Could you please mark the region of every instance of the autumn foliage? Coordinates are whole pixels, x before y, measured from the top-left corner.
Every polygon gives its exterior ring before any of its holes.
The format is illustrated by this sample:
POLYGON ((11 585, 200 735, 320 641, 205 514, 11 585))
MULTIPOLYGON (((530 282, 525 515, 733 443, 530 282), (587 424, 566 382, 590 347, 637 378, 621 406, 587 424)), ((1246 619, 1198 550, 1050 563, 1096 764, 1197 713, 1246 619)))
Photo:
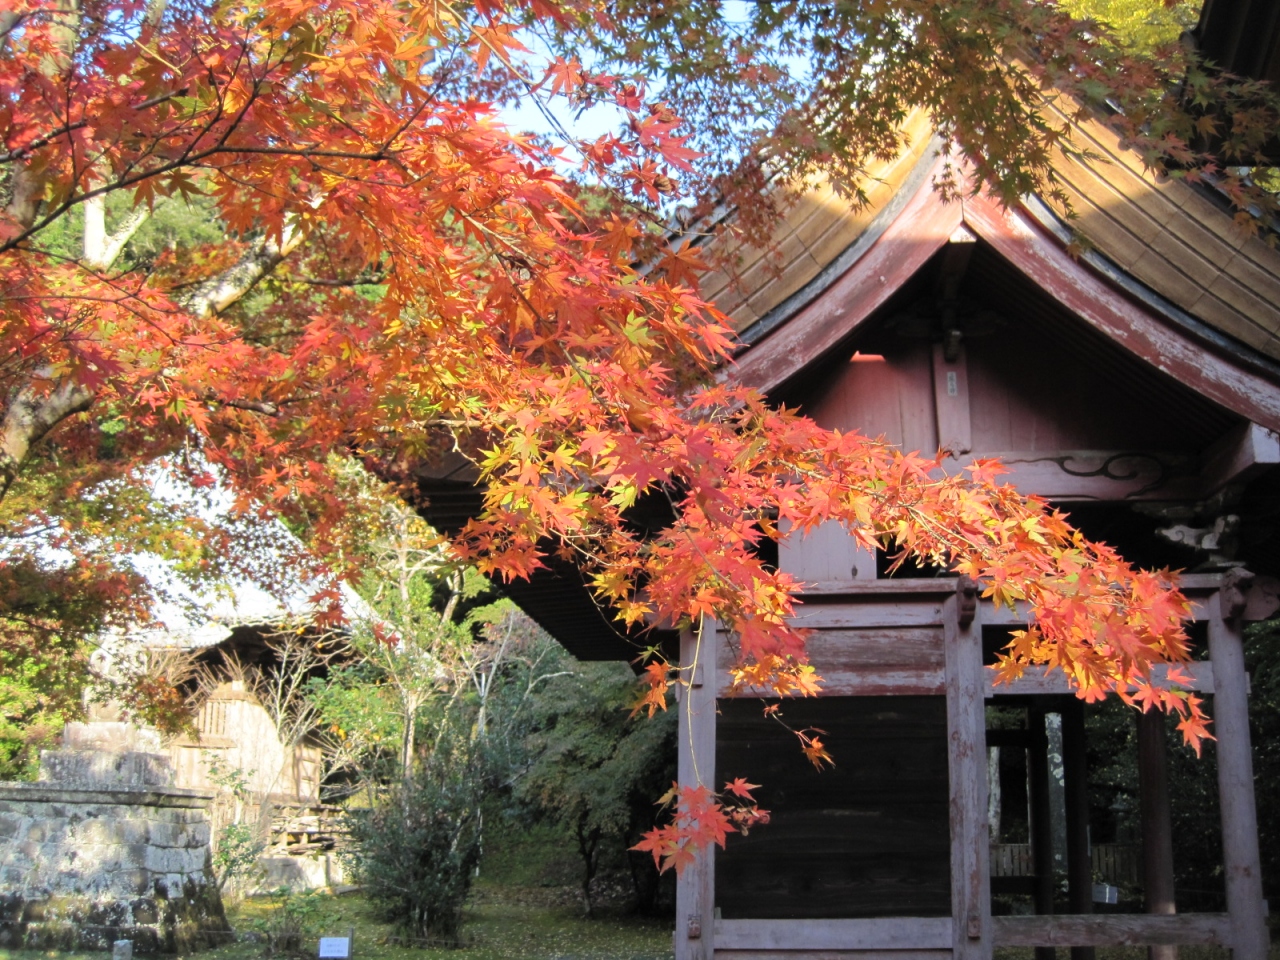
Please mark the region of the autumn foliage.
MULTIPOLYGON (((973 578, 994 604, 1030 603, 1035 624, 1013 641, 999 670, 1007 678, 1032 665, 1061 665, 1087 699, 1110 694, 1178 713, 1189 743, 1207 736, 1199 699, 1148 682, 1153 664, 1186 660, 1185 604, 1170 573, 1136 571, 1108 548, 1085 541, 1059 514, 1001 484, 991 462, 946 477, 936 461, 854 433, 831 432, 732 383, 731 334, 696 290, 699 248, 663 245, 653 207, 694 176, 708 130, 683 125, 672 102, 649 96, 640 77, 585 67, 568 47, 587 33, 604 63, 608 44, 663 7, 567 0, 462 4, 381 0, 169 0, 0 0, 0 162, 5 208, 0 217, 0 383, 7 401, 0 429, 0 491, 19 490, 23 468, 53 450, 59 471, 100 460, 108 424, 116 476, 167 453, 200 484, 213 464, 227 473, 242 503, 304 522, 322 552, 343 514, 329 458, 355 456, 390 479, 455 448, 475 461, 486 504, 456 548, 487 574, 520 578, 537 569, 548 541, 582 566, 595 593, 628 625, 724 623, 737 639, 736 684, 785 696, 817 692, 802 633, 789 624, 801 585, 760 560, 759 540, 837 520, 864 544, 929 559, 973 578), (555 106, 610 102, 625 120, 616 133, 572 144, 593 194, 553 170, 566 147, 505 129, 493 102, 520 96, 555 106), (205 202, 224 228, 226 241, 130 260, 128 241, 159 207, 205 202), (639 496, 668 496, 676 519, 655 537, 641 537, 623 519, 639 496), (533 69, 528 30, 541 29, 550 54, 533 69), (84 242, 70 252, 52 241, 71 227, 84 242), (593 199, 612 188, 615 202, 603 213, 593 199)), ((1039 123, 1035 105, 1054 82, 1077 94, 1122 87, 1115 59, 1051 3, 920 3, 919 36, 892 55, 911 84, 867 90, 860 128, 834 125, 821 143, 822 102, 778 107, 779 131, 765 152, 782 176, 833 163, 854 186, 859 160, 897 148, 898 106, 915 96, 978 171, 974 184, 1010 198, 1045 184, 1047 156, 1066 136, 1039 123), (949 86, 929 89, 920 46, 952 35, 972 41, 949 86), (999 81, 998 121, 971 109, 974 88, 999 81), (1001 16, 1020 28, 998 43, 986 27, 1001 16)), ((676 798, 676 833, 653 840, 655 855, 678 864, 688 837, 717 841, 746 822, 703 788, 676 798)), ((770 203, 759 158, 737 153, 739 178, 718 181, 748 227, 770 203)), ((705 63, 757 94, 776 76, 751 61, 779 50, 762 43, 705 63)), ((870 4, 832 36, 847 39, 877 22, 904 38, 908 2, 870 4)), ((1211 162, 1171 131, 1150 152, 1206 173, 1211 162)), ((669 683, 690 665, 650 665, 644 710, 663 708, 669 683)), ((818 51, 817 61, 852 76, 877 60, 835 44, 818 51)), ((1148 63, 1130 85, 1155 105, 1167 76, 1148 63)), ((48 523, 52 514, 37 503, 27 522, 48 523)))

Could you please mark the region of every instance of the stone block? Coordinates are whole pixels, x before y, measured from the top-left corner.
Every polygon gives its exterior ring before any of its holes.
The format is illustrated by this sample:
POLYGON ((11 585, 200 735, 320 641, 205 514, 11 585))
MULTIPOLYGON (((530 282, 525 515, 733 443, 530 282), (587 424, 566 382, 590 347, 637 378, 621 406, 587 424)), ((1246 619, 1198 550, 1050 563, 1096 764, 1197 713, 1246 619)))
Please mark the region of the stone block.
POLYGON ((131 819, 116 821, 114 830, 117 842, 128 844, 151 843, 151 827, 148 821, 142 818, 129 818, 131 819))
POLYGON ((45 920, 49 909, 49 903, 47 899, 41 899, 37 900, 29 900, 25 903, 22 920, 28 924, 41 922, 45 920))
POLYGON ((15 892, 0 893, 0 924, 14 924, 22 919, 25 900, 21 895, 15 892))
POLYGON ((175 847, 183 845, 185 841, 185 825, 173 823, 156 823, 149 826, 149 842, 155 846, 166 847, 175 847))
POLYGON ((27 825, 27 818, 17 813, 0 813, 0 840, 11 839, 19 835, 27 825))
MULTIPOLYGON (((163 797, 153 805, 137 804, 138 793, 121 793, 116 803, 103 785, 79 788, 72 784, 52 783, 14 801, 9 792, 0 820, 0 945, 61 950, 111 949, 114 940, 132 940, 137 953, 194 949, 219 942, 227 926, 216 886, 206 882, 210 830, 207 812, 197 804, 181 806, 163 797)), ((130 774, 128 769, 109 769, 96 759, 87 764, 114 774, 130 774)))
POLYGON ((112 960, 132 960, 133 952, 133 940, 117 940, 112 945, 112 960))
POLYGON ((39 862, 42 854, 41 844, 26 839, 15 844, 11 848, 12 851, 11 856, 23 857, 33 863, 39 862))
POLYGON ((166 874, 182 872, 184 864, 183 851, 170 847, 162 847, 148 846, 146 854, 145 865, 147 869, 155 873, 166 874))
POLYGON ((159 914, 154 899, 144 897, 133 900, 131 904, 131 910, 135 924, 148 925, 156 924, 159 920, 159 914))
POLYGON ((117 900, 111 900, 91 904, 85 915, 85 922, 92 925, 117 927, 132 924, 132 918, 131 904, 127 901, 117 900))
POLYGON ((147 869, 147 860, 153 848, 148 844, 140 843, 122 844, 118 847, 121 862, 133 867, 147 869))
POLYGON ((131 938, 134 943, 135 952, 143 954, 152 954, 161 952, 165 950, 166 944, 157 930, 151 927, 136 927, 131 932, 131 938))
POLYGON ((23 936, 24 928, 17 922, 0 921, 0 948, 9 949, 17 949, 23 945, 23 936))
POLYGON ((74 829, 74 835, 78 842, 86 844, 103 844, 112 843, 117 841, 115 822, 101 817, 86 819, 76 825, 74 829))
POLYGON ((112 875, 113 887, 122 893, 134 896, 145 895, 151 892, 152 880, 151 874, 143 868, 134 866, 130 869, 117 871, 112 875))
POLYGON ((57 951, 73 951, 80 942, 80 928, 76 923, 61 921, 50 921, 28 925, 24 945, 30 948, 57 951))

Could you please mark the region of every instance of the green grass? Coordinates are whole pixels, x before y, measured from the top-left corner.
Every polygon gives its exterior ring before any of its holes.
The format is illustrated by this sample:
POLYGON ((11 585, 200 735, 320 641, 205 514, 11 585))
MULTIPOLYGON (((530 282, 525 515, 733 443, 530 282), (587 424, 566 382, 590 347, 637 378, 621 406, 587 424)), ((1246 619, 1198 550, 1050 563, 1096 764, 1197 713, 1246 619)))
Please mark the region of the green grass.
MULTIPOLYGON (((394 928, 376 919, 368 903, 357 893, 320 899, 315 935, 344 935, 349 926, 355 928, 354 960, 507 960, 514 957, 530 960, 666 960, 672 956, 671 922, 607 915, 587 921, 569 889, 536 887, 496 887, 485 885, 477 889, 466 912, 461 950, 435 946, 409 947, 396 944, 394 928)), ((251 898, 228 912, 233 927, 239 931, 251 930, 265 922, 271 908, 270 898, 251 898)), ((202 960, 257 960, 264 955, 261 943, 240 942, 195 954, 202 960)), ((0 950, 0 960, 102 960, 106 954, 0 950)), ((315 957, 317 948, 313 940, 306 956, 315 957)))

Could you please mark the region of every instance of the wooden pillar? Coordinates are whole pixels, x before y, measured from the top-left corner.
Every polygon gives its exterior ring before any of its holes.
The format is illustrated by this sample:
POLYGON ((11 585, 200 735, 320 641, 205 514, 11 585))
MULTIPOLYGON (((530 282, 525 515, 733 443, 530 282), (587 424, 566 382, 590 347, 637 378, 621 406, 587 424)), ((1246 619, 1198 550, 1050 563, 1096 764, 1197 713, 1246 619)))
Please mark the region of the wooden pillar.
MULTIPOLYGON (((1087 776, 1087 748, 1085 732, 1084 703, 1072 696, 1062 704, 1063 757, 1065 778, 1066 840, 1069 910, 1073 914, 1087 914, 1093 911, 1092 888, 1093 884, 1089 829, 1089 800, 1087 776)), ((1095 949, 1091 947, 1072 947, 1071 952, 1072 960, 1095 960, 1095 949)))
MULTIPOLYGON (((715 671, 718 636, 715 622, 706 619, 701 630, 684 630, 681 636, 681 657, 682 677, 690 683, 682 692, 678 705, 678 782, 689 787, 701 784, 714 791, 716 730, 715 671)), ((676 960, 712 960, 714 925, 714 848, 708 847, 698 852, 694 863, 684 869, 677 879, 677 909, 674 945, 676 960)))
MULTIPOLYGON (((1146 912, 1152 914, 1176 914, 1172 830, 1167 773, 1165 734, 1165 714, 1157 709, 1137 714, 1137 734, 1144 891, 1146 912)), ((1149 960, 1176 960, 1178 947, 1171 945, 1149 946, 1149 960)))
MULTIPOLYGON (((1049 792, 1048 746, 1045 724, 1046 712, 1042 706, 1036 705, 1028 708, 1028 783, 1030 839, 1035 877, 1034 903, 1037 916, 1053 914, 1055 886, 1049 792)), ((1056 960, 1056 950, 1052 947, 1035 947, 1035 960, 1056 960)))
POLYGON ((977 615, 976 588, 972 581, 961 577, 956 595, 947 599, 944 606, 944 633, 950 796, 951 871, 951 906, 953 918, 953 956, 958 960, 989 960, 992 954, 990 903, 989 834, 987 812, 987 757, 985 739, 985 679, 983 675, 981 637, 977 615))
POLYGON ((1216 748, 1223 841, 1227 907, 1232 920, 1234 960, 1267 960, 1269 941, 1262 891, 1247 701, 1247 680, 1239 618, 1244 603, 1233 603, 1226 583, 1209 603, 1209 646, 1214 675, 1213 731, 1217 737, 1216 748))

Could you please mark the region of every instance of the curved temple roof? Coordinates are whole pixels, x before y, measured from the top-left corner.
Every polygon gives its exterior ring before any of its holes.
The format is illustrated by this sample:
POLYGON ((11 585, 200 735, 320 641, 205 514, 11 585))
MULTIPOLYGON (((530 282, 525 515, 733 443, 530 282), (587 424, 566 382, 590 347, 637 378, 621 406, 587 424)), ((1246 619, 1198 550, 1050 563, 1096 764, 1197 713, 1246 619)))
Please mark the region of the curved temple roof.
MULTIPOLYGON (((1237 354, 1240 363, 1278 362, 1262 366, 1280 373, 1280 254, 1258 238, 1249 236, 1210 192, 1167 177, 1154 177, 1106 124, 1095 120, 1076 125, 1076 145, 1089 159, 1075 159, 1059 154, 1053 169, 1076 214, 1072 226, 1094 249, 1083 258, 1097 273, 1162 312, 1198 321, 1200 335, 1237 354)), ((753 342, 793 314, 852 265, 898 215, 906 201, 931 179, 932 154, 939 149, 923 111, 916 111, 903 125, 910 144, 899 157, 868 169, 869 205, 855 210, 825 183, 816 183, 797 199, 774 236, 774 251, 742 250, 736 282, 723 272, 706 277, 701 292, 718 303, 746 342, 753 342)), ((1027 198, 1018 209, 1065 240, 1064 210, 1052 210, 1037 198, 1027 198)))

